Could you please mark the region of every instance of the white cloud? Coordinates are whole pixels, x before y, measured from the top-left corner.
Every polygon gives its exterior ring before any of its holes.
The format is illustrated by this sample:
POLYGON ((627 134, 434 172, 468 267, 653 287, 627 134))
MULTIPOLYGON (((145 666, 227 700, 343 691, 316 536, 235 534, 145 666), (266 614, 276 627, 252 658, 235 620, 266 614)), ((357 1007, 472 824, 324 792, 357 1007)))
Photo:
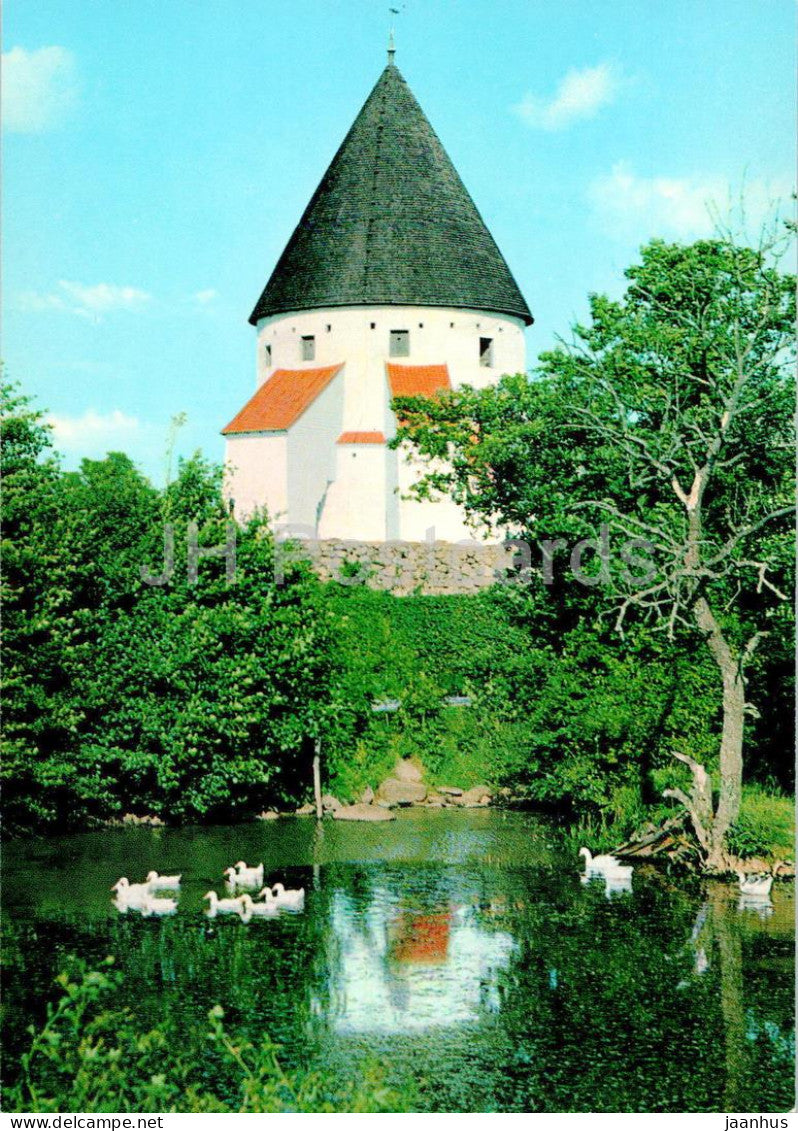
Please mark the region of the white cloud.
POLYGON ((716 219, 727 220, 731 215, 741 219, 750 233, 755 234, 763 223, 773 216, 775 202, 789 200, 791 186, 786 179, 765 180, 760 178, 747 181, 736 189, 723 176, 701 175, 679 178, 637 176, 629 164, 619 162, 606 174, 595 179, 587 190, 595 213, 608 233, 620 238, 641 239, 656 236, 680 239, 698 238, 712 234, 716 227, 716 219))
POLYGON ((58 285, 60 290, 54 293, 23 292, 19 297, 20 308, 29 312, 42 312, 58 310, 99 321, 105 313, 122 310, 131 311, 140 309, 151 301, 151 294, 134 287, 103 283, 88 285, 62 279, 58 285))
POLYGON ((142 290, 129 286, 120 286, 104 283, 89 286, 61 279, 58 286, 82 309, 93 314, 102 314, 114 310, 131 310, 139 308, 150 301, 151 296, 142 290))
POLYGON ((213 287, 196 292, 193 296, 194 300, 201 305, 206 305, 210 303, 218 297, 218 293, 213 287))
POLYGON ((141 427, 138 418, 128 416, 117 408, 106 414, 101 414, 89 408, 82 416, 75 417, 51 415, 47 419, 53 430, 53 436, 56 446, 65 453, 89 457, 103 455, 108 451, 123 448, 132 439, 138 436, 141 427))
POLYGON ((562 129, 577 121, 594 117, 601 108, 613 102, 621 85, 620 70, 607 62, 580 70, 570 70, 560 82, 553 97, 546 99, 529 93, 514 109, 526 124, 532 127, 552 131, 562 129))
MULTIPOLYGON (((141 419, 117 408, 105 412, 90 408, 78 415, 49 414, 47 421, 52 427, 54 445, 63 457, 63 466, 67 469, 78 469, 82 459, 102 459, 111 451, 125 452, 153 482, 160 482, 164 473, 164 458, 168 446, 169 430, 168 422, 141 419)), ((187 439, 181 435, 178 439, 178 452, 186 456, 197 447, 197 437, 187 439)), ((76 363, 71 368, 81 368, 83 363, 76 363)))
POLYGON ((71 52, 61 46, 49 46, 30 51, 17 46, 2 55, 2 127, 10 132, 37 133, 60 126, 77 101, 77 71, 74 57, 71 52))
POLYGON ((41 294, 37 292, 28 291, 20 293, 18 297, 18 307, 25 312, 38 313, 54 310, 67 310, 68 306, 62 297, 56 294, 41 294))

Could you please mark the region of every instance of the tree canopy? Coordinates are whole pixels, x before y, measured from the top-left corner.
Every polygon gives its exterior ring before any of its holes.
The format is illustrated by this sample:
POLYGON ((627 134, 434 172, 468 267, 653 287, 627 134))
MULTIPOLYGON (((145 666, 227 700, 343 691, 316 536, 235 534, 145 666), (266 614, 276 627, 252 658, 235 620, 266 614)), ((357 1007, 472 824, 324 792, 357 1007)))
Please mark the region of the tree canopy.
MULTIPOLYGON (((396 402, 405 422, 395 442, 413 445, 429 469, 419 492, 451 491, 473 517, 522 534, 551 557, 554 538, 569 544, 585 536, 613 538, 616 552, 602 563, 600 600, 623 631, 632 612, 672 638, 695 635, 706 643, 721 676, 723 721, 720 749, 720 799, 715 807, 704 766, 675 749, 692 771, 692 793, 674 792, 688 807, 706 854, 719 864, 725 835, 739 814, 746 668, 764 635, 789 632, 793 531, 794 279, 780 272, 772 261, 772 246, 740 247, 727 238, 681 246, 653 240, 626 274, 628 286, 621 300, 591 295, 589 324, 574 326, 572 338, 542 356, 536 373, 506 377, 494 388, 457 390, 431 402, 412 399, 396 402), (630 547, 645 555, 637 570, 630 569, 630 547)), ((565 587, 577 604, 594 604, 576 588, 585 578, 572 572, 565 587)))

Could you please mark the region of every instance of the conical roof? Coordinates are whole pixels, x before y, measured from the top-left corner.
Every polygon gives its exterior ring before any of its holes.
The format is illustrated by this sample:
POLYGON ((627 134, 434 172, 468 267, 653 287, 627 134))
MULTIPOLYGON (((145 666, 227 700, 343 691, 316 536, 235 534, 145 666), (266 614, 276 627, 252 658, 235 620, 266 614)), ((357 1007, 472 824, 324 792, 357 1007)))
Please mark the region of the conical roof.
POLYGON ((348 305, 413 305, 459 307, 516 315, 530 325, 533 317, 504 259, 429 122, 396 66, 388 63, 315 192, 249 319, 254 324, 262 317, 289 311, 348 305))

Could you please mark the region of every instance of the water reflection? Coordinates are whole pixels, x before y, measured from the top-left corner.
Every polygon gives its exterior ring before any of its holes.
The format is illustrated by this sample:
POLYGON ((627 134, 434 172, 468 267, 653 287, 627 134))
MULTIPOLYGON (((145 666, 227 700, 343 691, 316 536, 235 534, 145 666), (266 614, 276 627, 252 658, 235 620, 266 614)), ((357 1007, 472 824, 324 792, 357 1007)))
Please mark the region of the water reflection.
POLYGON ((767 919, 772 915, 774 910, 772 901, 769 895, 763 896, 754 896, 741 894, 738 901, 738 910, 741 912, 751 912, 757 915, 761 919, 767 919))
POLYGON ((608 900, 620 895, 633 894, 632 876, 616 875, 609 873, 588 873, 580 876, 580 880, 584 887, 591 884, 603 886, 605 896, 608 900))
POLYGON ((116 832, 9 845, 5 855, 6 1009, 9 1065, 27 1044, 26 1025, 42 1019, 55 976, 69 953, 95 964, 111 953, 125 977, 118 999, 145 1029, 168 1013, 178 1018, 196 1057, 203 1058, 206 1011, 218 1001, 241 1032, 256 1042, 266 1033, 282 1046, 284 1063, 348 1075, 378 1058, 397 1087, 412 1081, 421 1111, 780 1111, 792 1105, 794 885, 778 881, 766 902, 743 900, 735 886, 674 877, 652 868, 636 867, 632 884, 582 883, 574 854, 557 847, 555 828, 524 814, 442 812, 404 815, 384 828, 286 821, 264 828, 116 832), (202 897, 231 859, 264 859, 267 877, 307 891, 304 911, 246 923, 231 915, 208 920, 202 897), (178 912, 162 919, 120 914, 111 905, 108 888, 121 871, 142 876, 152 867, 184 873, 178 912))
POLYGON ((331 927, 337 943, 337 957, 331 976, 333 987, 333 1026, 340 1032, 408 1033, 435 1027, 452 1027, 476 1021, 481 1013, 498 1011, 497 975, 507 964, 516 944, 507 932, 486 930, 468 907, 446 904, 424 911, 403 907, 394 893, 378 888, 365 913, 359 913, 346 893, 336 892, 331 909, 331 927))

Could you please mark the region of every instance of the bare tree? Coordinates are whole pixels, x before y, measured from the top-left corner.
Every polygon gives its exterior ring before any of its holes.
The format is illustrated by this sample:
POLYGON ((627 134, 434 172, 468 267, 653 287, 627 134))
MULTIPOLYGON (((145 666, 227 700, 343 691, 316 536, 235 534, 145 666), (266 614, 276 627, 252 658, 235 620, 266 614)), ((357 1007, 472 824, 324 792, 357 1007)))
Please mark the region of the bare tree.
POLYGON ((457 390, 436 400, 402 400, 399 405, 404 422, 397 440, 412 444, 426 473, 416 490, 422 497, 440 490, 454 497, 474 519, 490 519, 535 539, 548 531, 581 538, 599 523, 648 550, 650 567, 642 581, 640 571, 612 570, 604 604, 622 633, 634 614, 674 637, 693 637, 708 649, 720 675, 722 716, 717 800, 709 771, 687 752, 673 753, 690 771, 690 784, 667 791, 687 807, 709 869, 726 868, 725 840, 741 809, 745 716, 756 709, 746 701, 747 672, 775 620, 790 616, 788 597, 793 559, 794 279, 779 270, 779 256, 791 246, 792 232, 775 226, 754 247, 739 245, 728 231, 689 246, 653 241, 641 251, 641 261, 626 272, 629 285, 621 300, 590 296, 591 324, 575 327, 571 339, 544 355, 534 377, 504 377, 496 388, 457 390))
POLYGON ((687 808, 710 870, 726 868, 725 839, 740 810, 742 782, 747 667, 779 603, 786 602, 792 539, 793 489, 792 381, 794 306, 794 282, 777 270, 773 257, 783 246, 778 238, 763 239, 758 248, 739 247, 728 237, 684 247, 654 243, 644 250, 642 264, 627 273, 632 283, 622 304, 593 300, 593 326, 577 330, 573 341, 549 357, 549 364, 578 384, 584 396, 574 411, 585 429, 601 443, 614 446, 625 462, 629 488, 622 500, 599 496, 581 500, 581 506, 600 512, 609 525, 650 546, 655 567, 645 585, 618 592, 616 625, 621 631, 631 610, 642 611, 672 635, 683 626, 698 632, 716 663, 722 683, 722 725, 717 802, 705 767, 677 750, 673 755, 691 769, 691 786, 665 791, 687 808))

